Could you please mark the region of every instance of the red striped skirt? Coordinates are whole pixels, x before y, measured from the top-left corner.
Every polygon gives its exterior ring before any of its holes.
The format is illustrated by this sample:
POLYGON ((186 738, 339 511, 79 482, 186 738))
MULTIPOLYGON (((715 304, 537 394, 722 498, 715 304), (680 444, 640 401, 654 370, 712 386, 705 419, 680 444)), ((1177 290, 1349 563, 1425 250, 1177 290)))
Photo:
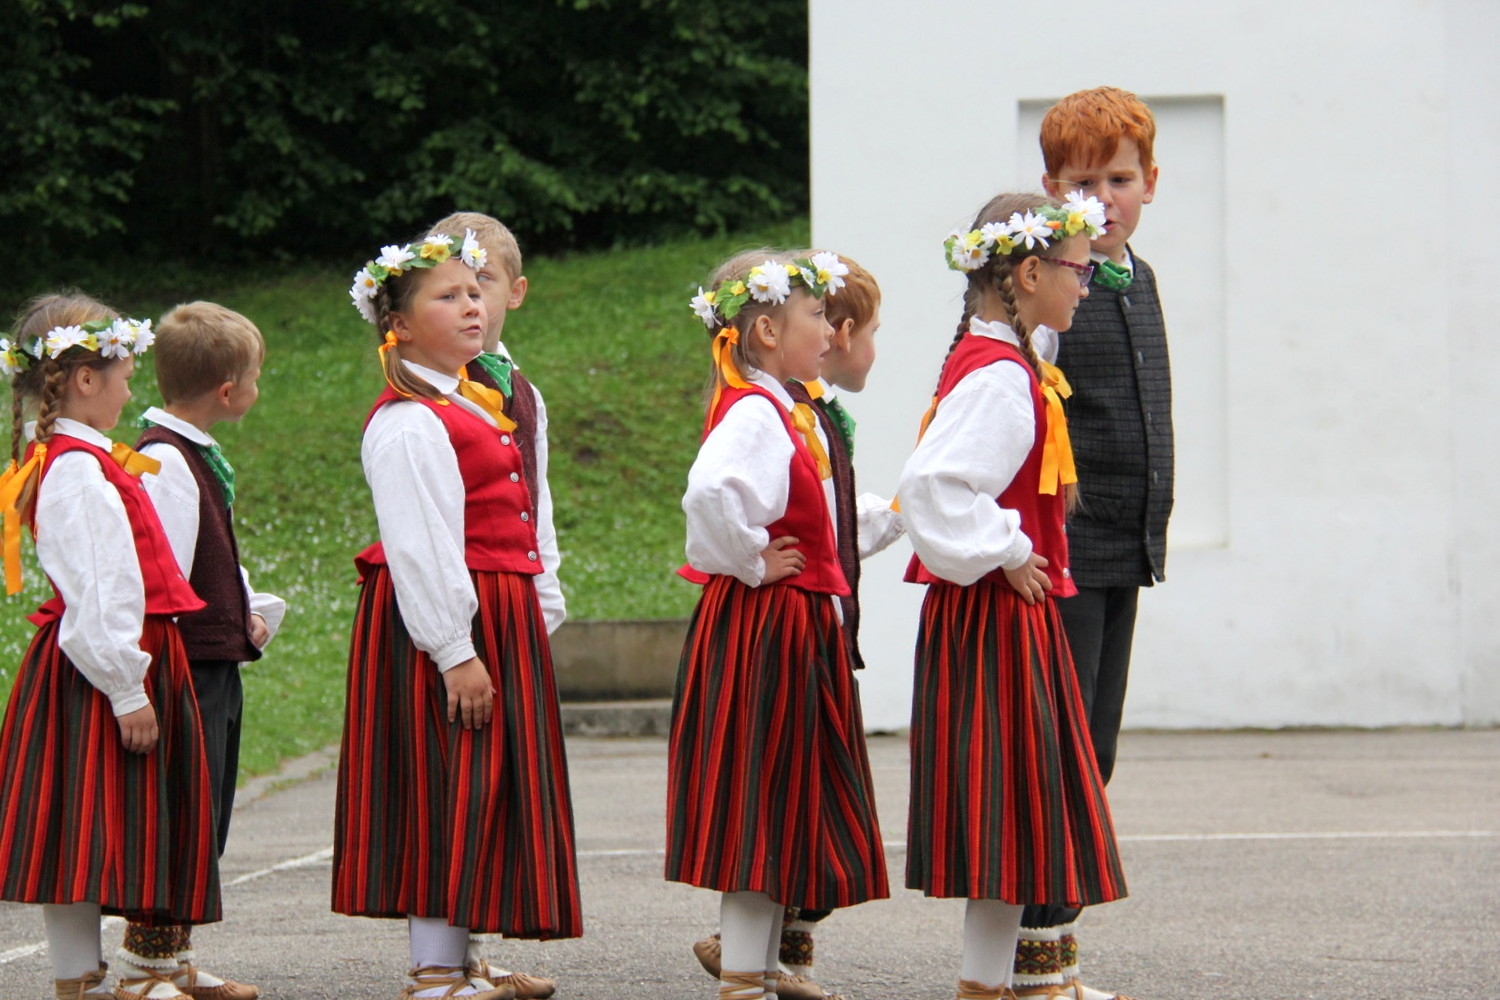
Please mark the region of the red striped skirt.
POLYGON ((413 644, 399 613, 387 567, 372 567, 362 585, 351 641, 345 724, 337 789, 332 902, 333 911, 356 916, 442 918, 473 931, 528 938, 576 937, 582 933, 571 804, 559 707, 546 629, 531 576, 493 572, 471 572, 479 602, 472 638, 497 690, 493 722, 476 731, 447 720, 447 696, 440 672, 413 644))
POLYGON ((103 910, 146 923, 206 923, 221 919, 221 904, 216 833, 201 726, 184 649, 177 626, 165 617, 146 617, 140 647, 153 657, 145 677, 145 690, 157 717, 160 739, 151 753, 139 754, 125 750, 110 701, 77 670, 57 645, 58 621, 39 627, 20 665, 0 736, 0 899, 30 903, 97 902, 103 910))
POLYGON ((1126 891, 1104 787, 1097 770, 1081 696, 1054 600, 1028 606, 1007 584, 983 580, 971 586, 931 584, 925 599, 917 644, 911 743, 911 793, 908 833, 907 886, 932 896, 995 899, 1017 904, 1093 905, 1123 897, 1126 891))
POLYGON ((731 577, 715 576, 707 583, 690 625, 679 669, 669 750, 666 878, 720 891, 767 892, 776 902, 812 909, 841 907, 889 895, 881 835, 877 820, 856 681, 830 598, 788 586, 748 587, 731 577))

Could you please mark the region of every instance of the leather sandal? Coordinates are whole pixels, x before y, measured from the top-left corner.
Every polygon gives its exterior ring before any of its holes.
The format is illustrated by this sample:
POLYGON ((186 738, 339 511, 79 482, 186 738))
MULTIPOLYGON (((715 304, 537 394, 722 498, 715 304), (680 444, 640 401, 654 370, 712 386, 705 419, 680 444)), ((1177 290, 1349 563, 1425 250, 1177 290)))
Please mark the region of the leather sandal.
MULTIPOLYGON (((453 1000, 464 990, 471 988, 468 969, 462 967, 428 966, 409 970, 408 976, 411 980, 399 995, 398 1000, 453 1000), (445 987, 445 991, 432 997, 417 998, 417 993, 445 987)), ((463 995, 459 1000, 514 1000, 514 991, 509 987, 496 987, 487 990, 481 989, 474 993, 463 995)))
POLYGON ((197 986, 200 970, 190 963, 184 963, 172 974, 171 978, 180 991, 195 1000, 256 1000, 261 995, 258 987, 225 979, 218 986, 197 986))
POLYGON ((102 963, 98 969, 84 974, 78 978, 54 980, 57 1000, 100 1000, 111 995, 106 993, 95 993, 90 995, 89 991, 98 988, 106 978, 108 967, 107 963, 102 963))

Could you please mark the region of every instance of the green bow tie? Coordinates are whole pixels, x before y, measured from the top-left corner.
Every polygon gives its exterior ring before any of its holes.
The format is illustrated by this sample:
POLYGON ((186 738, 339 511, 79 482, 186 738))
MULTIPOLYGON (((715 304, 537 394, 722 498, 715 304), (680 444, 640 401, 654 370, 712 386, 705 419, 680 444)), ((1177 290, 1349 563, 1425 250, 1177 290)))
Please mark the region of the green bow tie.
POLYGON ((513 395, 511 374, 514 368, 514 364, 508 357, 484 352, 479 355, 474 359, 495 381, 502 394, 508 399, 513 395))
POLYGON ((835 426, 844 442, 848 456, 852 459, 854 451, 854 438, 856 423, 854 419, 836 398, 830 398, 824 397, 818 401, 835 426))
POLYGON ((1096 285, 1119 292, 1128 290, 1133 280, 1133 273, 1129 268, 1108 259, 1096 263, 1093 280, 1096 285))

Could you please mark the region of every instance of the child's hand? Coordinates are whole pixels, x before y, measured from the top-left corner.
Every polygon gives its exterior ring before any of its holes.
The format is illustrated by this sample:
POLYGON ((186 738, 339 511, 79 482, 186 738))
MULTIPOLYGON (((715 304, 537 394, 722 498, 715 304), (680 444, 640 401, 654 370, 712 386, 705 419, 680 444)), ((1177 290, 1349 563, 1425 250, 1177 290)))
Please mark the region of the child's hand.
POLYGON ((772 540, 767 548, 760 553, 765 569, 760 585, 766 585, 799 574, 805 566, 806 557, 799 551, 790 547, 797 544, 800 539, 790 536, 784 536, 772 540))
POLYGON ((142 708, 117 717, 123 744, 126 750, 135 753, 146 754, 153 750, 159 738, 159 730, 154 708, 149 704, 142 708))
POLYGON ((447 692, 447 718, 451 722, 461 718, 464 729, 478 729, 489 723, 492 719, 494 690, 484 662, 477 658, 472 658, 445 671, 442 675, 447 692))
POLYGON ((258 649, 263 648, 270 639, 270 629, 262 615, 251 613, 249 627, 249 637, 253 645, 258 649))
POLYGON ((1049 564, 1047 559, 1033 552, 1025 564, 1013 570, 1004 570, 1005 577, 1009 583, 1030 606, 1045 598, 1045 592, 1053 588, 1051 582, 1042 569, 1049 564))

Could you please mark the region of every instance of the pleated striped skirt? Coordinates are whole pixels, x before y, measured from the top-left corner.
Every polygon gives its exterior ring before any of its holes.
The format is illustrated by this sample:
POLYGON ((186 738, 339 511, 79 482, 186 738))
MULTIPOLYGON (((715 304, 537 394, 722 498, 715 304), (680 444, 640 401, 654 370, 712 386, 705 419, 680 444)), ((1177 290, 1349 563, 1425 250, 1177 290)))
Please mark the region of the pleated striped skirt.
POLYGON ((473 931, 525 938, 577 937, 582 933, 572 811, 556 686, 544 622, 531 577, 497 572, 471 572, 480 606, 472 634, 478 656, 487 666, 496 691, 492 723, 476 731, 447 720, 447 696, 440 672, 413 644, 399 614, 387 567, 372 567, 362 585, 352 634, 345 721, 336 799, 332 909, 356 916, 442 918, 473 931))
POLYGON ((1096 766, 1081 696, 1054 600, 1028 606, 1007 584, 983 580, 971 586, 931 584, 924 602, 917 644, 911 742, 911 791, 908 833, 907 886, 934 896, 1001 900, 1016 904, 1092 905, 1124 897, 1126 889, 1104 788, 1096 766))
POLYGON ((857 685, 830 598, 788 586, 748 587, 731 577, 714 576, 707 585, 691 621, 679 669, 669 749, 666 878, 718 891, 763 891, 782 904, 829 910, 889 895, 889 889, 866 749, 857 685))
POLYGON ((146 692, 156 715, 161 737, 151 753, 127 752, 109 700, 87 680, 57 646, 58 621, 39 627, 20 665, 0 736, 0 899, 30 903, 98 902, 104 912, 124 915, 143 923, 197 924, 220 920, 221 904, 216 835, 202 732, 184 648, 176 625, 165 617, 146 617, 140 647, 153 657, 145 677, 146 692))

